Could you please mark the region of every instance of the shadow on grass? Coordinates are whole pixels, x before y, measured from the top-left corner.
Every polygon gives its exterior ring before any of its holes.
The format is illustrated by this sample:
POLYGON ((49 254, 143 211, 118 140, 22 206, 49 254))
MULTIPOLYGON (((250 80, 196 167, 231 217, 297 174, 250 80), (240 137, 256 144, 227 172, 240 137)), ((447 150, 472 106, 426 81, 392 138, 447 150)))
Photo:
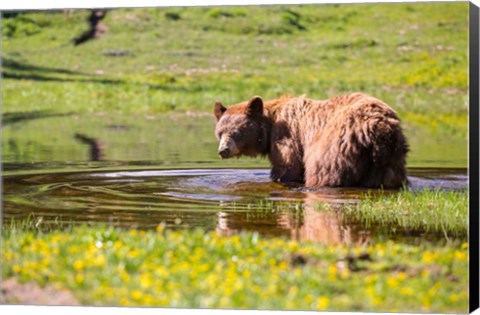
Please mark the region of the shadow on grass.
POLYGON ((2 125, 5 126, 26 121, 45 118, 58 117, 69 116, 73 114, 73 112, 65 113, 54 113, 50 111, 46 111, 38 110, 40 111, 22 112, 12 112, 6 113, 2 115, 2 125))
POLYGON ((89 74, 71 70, 43 67, 19 62, 15 60, 8 58, 2 58, 2 65, 6 70, 30 72, 53 73, 59 74, 78 75, 91 75, 89 74))
POLYGON ((113 84, 126 84, 126 82, 122 80, 102 79, 98 80, 92 79, 85 79, 75 78, 77 79, 64 78, 52 77, 35 74, 27 73, 29 74, 21 74, 9 72, 8 71, 3 73, 3 77, 8 79, 23 80, 45 81, 66 82, 88 82, 92 83, 113 84))
POLYGON ((82 78, 78 76, 84 76, 91 77, 92 74, 75 71, 70 70, 38 66, 21 62, 8 58, 2 59, 3 77, 7 79, 22 80, 47 81, 64 82, 86 82, 108 84, 125 84, 126 82, 122 80, 104 79, 82 78), (72 77, 59 77, 54 75, 59 75, 74 76, 72 77))
POLYGON ((173 83, 164 83, 164 84, 145 82, 139 82, 122 79, 97 78, 92 74, 73 71, 69 70, 38 66, 19 62, 5 57, 2 61, 2 75, 4 79, 23 80, 29 80, 43 82, 58 82, 67 83, 71 82, 88 83, 94 83, 112 85, 128 85, 134 87, 147 87, 147 88, 173 92, 179 92, 184 93, 201 91, 205 88, 201 85, 180 86, 173 83))
POLYGON ((111 84, 121 84, 126 82, 120 80, 102 79, 98 80, 81 78, 77 76, 92 76, 92 74, 85 73, 71 70, 54 68, 38 66, 19 62, 15 60, 7 58, 2 59, 3 77, 8 79, 23 80, 45 81, 68 82, 87 82, 111 84), (74 78, 64 77, 58 77, 54 75, 63 75, 74 76, 74 78))

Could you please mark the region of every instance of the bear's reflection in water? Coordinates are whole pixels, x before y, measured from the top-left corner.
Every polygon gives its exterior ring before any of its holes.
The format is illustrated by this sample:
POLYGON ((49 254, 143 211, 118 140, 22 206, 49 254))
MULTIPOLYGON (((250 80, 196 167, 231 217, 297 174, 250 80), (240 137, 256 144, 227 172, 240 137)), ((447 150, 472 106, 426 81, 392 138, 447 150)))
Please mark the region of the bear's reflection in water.
POLYGON ((341 212, 344 203, 355 201, 355 194, 358 199, 358 192, 347 192, 331 188, 323 191, 308 192, 295 190, 283 191, 280 198, 278 193, 271 193, 272 199, 279 207, 273 206, 273 210, 241 212, 223 211, 218 213, 218 223, 215 231, 222 235, 230 235, 245 231, 255 231, 267 236, 283 237, 302 242, 311 241, 327 245, 334 244, 362 244, 369 241, 370 235, 368 231, 362 229, 361 225, 354 222, 346 221, 341 212), (329 206, 330 210, 318 209, 321 204, 329 206))

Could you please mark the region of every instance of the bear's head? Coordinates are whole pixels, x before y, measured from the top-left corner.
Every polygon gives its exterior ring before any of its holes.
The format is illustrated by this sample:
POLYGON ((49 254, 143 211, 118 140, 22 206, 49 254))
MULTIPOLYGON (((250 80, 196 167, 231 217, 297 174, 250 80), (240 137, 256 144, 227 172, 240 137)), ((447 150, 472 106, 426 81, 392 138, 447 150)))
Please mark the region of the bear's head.
POLYGON ((214 114, 217 120, 215 133, 217 138, 220 142, 218 150, 218 154, 223 158, 239 157, 243 155, 248 156, 267 155, 269 150, 269 140, 270 124, 264 112, 263 100, 259 97, 255 95, 250 101, 231 106, 227 108, 217 101, 214 107, 214 114))

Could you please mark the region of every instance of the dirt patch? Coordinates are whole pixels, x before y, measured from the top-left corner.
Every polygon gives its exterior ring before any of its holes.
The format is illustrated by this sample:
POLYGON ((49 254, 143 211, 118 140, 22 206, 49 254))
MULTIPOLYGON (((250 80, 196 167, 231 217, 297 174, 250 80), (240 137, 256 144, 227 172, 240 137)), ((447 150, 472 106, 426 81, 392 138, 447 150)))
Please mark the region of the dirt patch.
POLYGON ((43 288, 32 282, 26 283, 19 283, 15 278, 11 278, 3 281, 2 280, 1 289, 0 303, 5 304, 39 305, 67 305, 71 306, 80 304, 76 298, 68 291, 55 288, 51 286, 47 286, 43 288))

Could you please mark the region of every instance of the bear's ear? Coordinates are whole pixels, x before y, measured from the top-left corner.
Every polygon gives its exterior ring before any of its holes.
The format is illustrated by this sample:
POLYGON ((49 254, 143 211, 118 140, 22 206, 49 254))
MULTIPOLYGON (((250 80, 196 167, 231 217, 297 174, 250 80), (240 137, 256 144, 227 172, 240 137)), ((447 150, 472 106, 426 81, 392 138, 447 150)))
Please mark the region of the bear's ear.
POLYGON ((263 113, 263 103, 262 99, 258 96, 253 96, 248 103, 247 110, 247 116, 261 116, 263 113))
POLYGON ((214 114, 216 118, 217 122, 220 119, 223 114, 227 109, 220 103, 222 102, 216 101, 215 103, 214 110, 214 114))

